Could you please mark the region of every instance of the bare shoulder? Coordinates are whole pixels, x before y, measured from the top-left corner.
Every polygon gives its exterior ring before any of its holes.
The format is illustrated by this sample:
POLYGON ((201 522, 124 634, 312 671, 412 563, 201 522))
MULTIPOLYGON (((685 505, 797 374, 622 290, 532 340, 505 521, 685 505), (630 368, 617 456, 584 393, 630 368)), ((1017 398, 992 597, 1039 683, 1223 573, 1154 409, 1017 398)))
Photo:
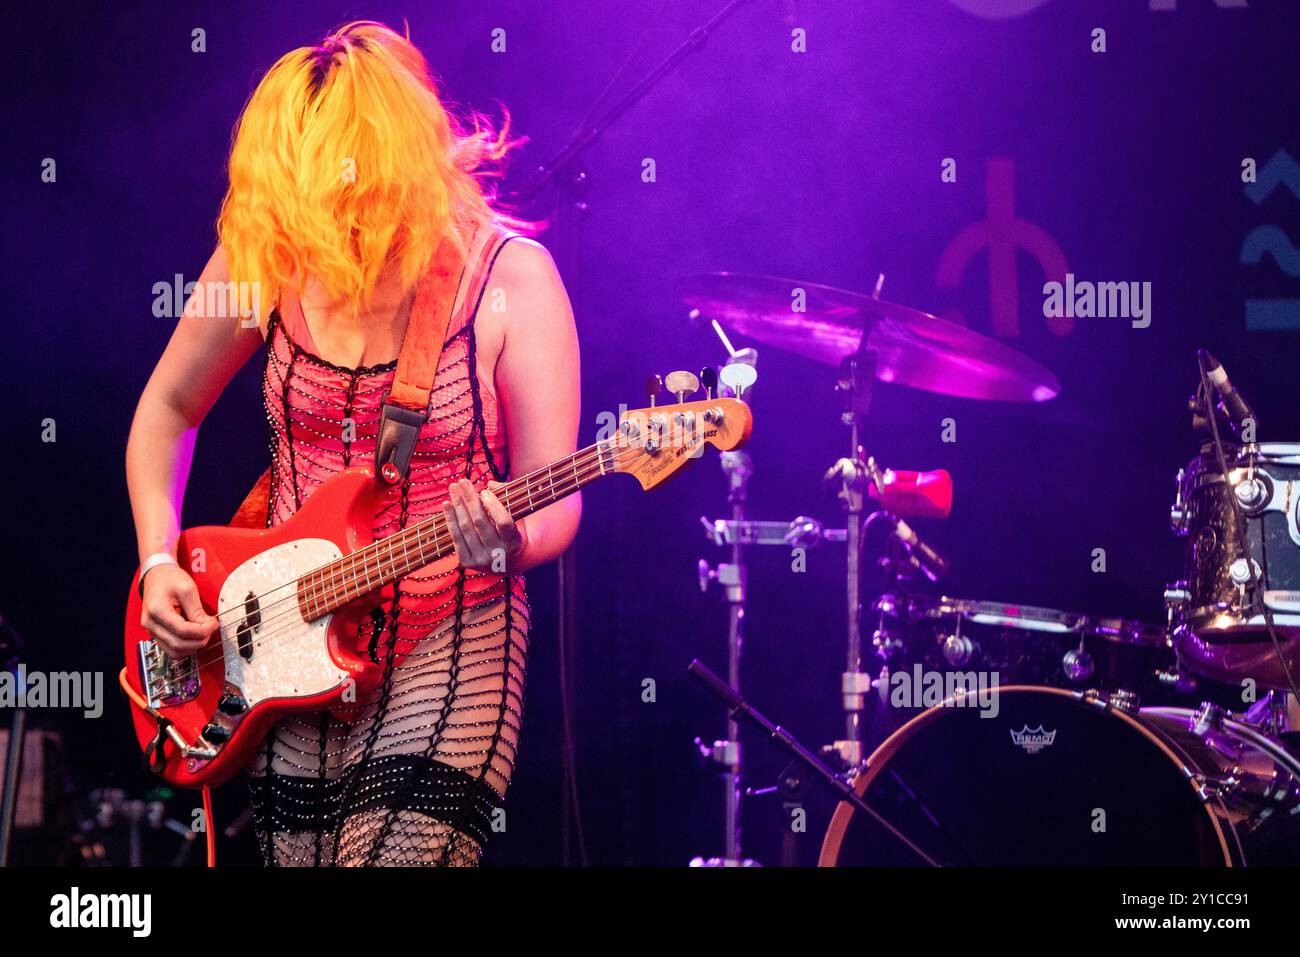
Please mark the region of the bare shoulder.
POLYGON ((557 324, 572 324, 573 320, 569 300, 556 265, 550 253, 541 243, 526 237, 511 239, 499 252, 486 285, 478 316, 482 331, 498 344, 513 332, 516 336, 524 334, 524 330, 544 330, 557 324))
POLYGON ((562 286, 557 267, 549 251, 540 243, 528 237, 517 237, 508 242, 502 249, 493 268, 492 278, 494 283, 519 289, 530 288, 540 291, 548 287, 562 286))
POLYGON ((498 359, 507 352, 535 361, 543 351, 559 346, 576 348, 576 333, 572 310, 564 285, 552 256, 542 244, 530 238, 520 237, 509 241, 499 253, 487 284, 476 322, 482 334, 478 342, 490 367, 495 367, 498 359))

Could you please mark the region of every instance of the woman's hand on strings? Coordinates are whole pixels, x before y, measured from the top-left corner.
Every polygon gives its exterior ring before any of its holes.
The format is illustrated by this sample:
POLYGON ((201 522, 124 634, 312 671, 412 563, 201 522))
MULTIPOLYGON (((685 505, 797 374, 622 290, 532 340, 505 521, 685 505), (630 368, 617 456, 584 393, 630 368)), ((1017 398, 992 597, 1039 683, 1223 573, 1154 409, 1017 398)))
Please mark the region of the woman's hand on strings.
POLYGON ((206 613, 201 602, 196 584, 188 572, 175 565, 159 565, 150 569, 144 581, 141 625, 174 656, 192 655, 209 642, 218 629, 218 620, 206 613))
POLYGON ((452 535, 457 556, 464 567, 497 574, 509 574, 516 566, 516 560, 525 547, 526 539, 521 525, 515 522, 504 505, 494 493, 503 483, 492 482, 480 494, 467 479, 460 479, 449 487, 449 501, 441 507, 452 535))

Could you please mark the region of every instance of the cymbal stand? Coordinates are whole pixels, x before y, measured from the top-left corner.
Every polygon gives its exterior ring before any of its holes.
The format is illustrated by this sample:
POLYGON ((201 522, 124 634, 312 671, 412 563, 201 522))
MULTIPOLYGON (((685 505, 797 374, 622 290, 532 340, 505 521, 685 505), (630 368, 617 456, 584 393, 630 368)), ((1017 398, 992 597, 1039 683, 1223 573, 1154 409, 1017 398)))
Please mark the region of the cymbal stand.
POLYGON ((875 353, 865 347, 868 332, 864 329, 862 345, 856 353, 844 359, 836 389, 844 397, 845 405, 840 418, 850 431, 850 456, 837 461, 826 475, 827 483, 839 483, 838 497, 846 514, 846 539, 847 551, 846 574, 847 615, 846 632, 846 668, 841 677, 842 702, 845 715, 845 737, 832 745, 848 768, 856 768, 863 759, 862 712, 872 685, 871 675, 861 670, 860 594, 861 528, 867 484, 870 474, 859 443, 861 422, 869 409, 875 372, 875 353))

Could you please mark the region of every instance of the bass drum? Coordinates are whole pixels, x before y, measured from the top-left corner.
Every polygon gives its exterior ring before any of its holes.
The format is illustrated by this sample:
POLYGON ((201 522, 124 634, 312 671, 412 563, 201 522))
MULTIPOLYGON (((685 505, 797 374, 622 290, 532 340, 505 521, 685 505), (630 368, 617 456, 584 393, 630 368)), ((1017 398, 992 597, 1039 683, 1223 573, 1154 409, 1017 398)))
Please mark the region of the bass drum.
MULTIPOLYGON (((1107 704, 1103 696, 1036 686, 1010 686, 992 690, 982 701, 960 695, 915 717, 887 739, 870 757, 854 788, 873 808, 943 865, 1080 866, 1227 866, 1296 863, 1300 820, 1300 763, 1276 743, 1229 719, 1200 736, 1191 730, 1195 711, 1163 707, 1134 715, 1107 704)), ((822 866, 921 864, 907 848, 845 802, 840 804, 827 831, 818 863, 822 866)))

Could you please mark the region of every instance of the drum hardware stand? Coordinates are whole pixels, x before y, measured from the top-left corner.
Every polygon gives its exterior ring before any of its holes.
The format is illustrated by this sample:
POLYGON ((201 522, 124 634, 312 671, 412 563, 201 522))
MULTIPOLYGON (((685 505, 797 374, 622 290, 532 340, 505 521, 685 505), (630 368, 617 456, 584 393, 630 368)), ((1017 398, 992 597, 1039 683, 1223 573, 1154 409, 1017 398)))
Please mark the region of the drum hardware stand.
POLYGON ((1291 699, 1287 691, 1271 690, 1266 697, 1254 703, 1241 718, 1242 722, 1257 728, 1260 732, 1274 738, 1278 738, 1290 730, 1288 714, 1291 699))
MULTIPOLYGON (((707 743, 697 736, 694 743, 704 758, 722 769, 725 789, 724 828, 724 854, 722 858, 694 858, 692 866, 749 866, 757 863, 743 857, 741 835, 742 774, 743 764, 739 728, 734 716, 728 716, 726 739, 707 743)), ((728 676, 733 688, 740 685, 746 591, 746 570, 743 560, 744 534, 727 535, 731 549, 730 561, 713 568, 702 558, 697 565, 701 591, 707 591, 710 581, 716 581, 722 589, 729 608, 728 629, 728 676)), ((747 485, 753 473, 752 458, 742 450, 721 453, 720 463, 729 485, 728 502, 731 507, 731 522, 719 523, 725 528, 744 529, 747 485)), ((734 388, 738 398, 755 381, 754 366, 757 356, 753 350, 743 350, 744 358, 726 345, 732 353, 731 363, 723 371, 724 382, 734 388), (737 378, 738 370, 748 373, 737 378)), ((715 379, 710 368, 705 377, 711 393, 715 379)), ((709 522, 701 518, 707 530, 709 522)))
MULTIPOLYGON (((1197 775, 1198 790, 1205 796, 1213 796, 1233 808, 1245 800, 1261 807, 1289 808, 1292 814, 1300 807, 1300 765, 1279 735, 1285 731, 1287 693, 1275 691, 1255 704, 1243 715, 1237 715, 1212 702, 1204 702, 1188 717, 1187 730, 1217 754, 1234 762, 1232 770, 1220 775, 1197 775), (1243 742, 1251 744, 1272 758, 1287 772, 1289 779, 1279 780, 1239 766, 1243 742)), ((1171 713, 1179 709, 1152 708, 1153 713, 1171 713)))
MULTIPOLYGON (((735 652, 729 656, 729 673, 734 660, 733 687, 739 684, 739 663, 743 632, 745 568, 740 558, 740 547, 745 546, 779 546, 787 548, 815 548, 823 542, 842 543, 847 539, 846 529, 825 529, 817 519, 801 515, 789 522, 746 520, 738 515, 743 509, 743 499, 739 508, 733 503, 733 518, 729 520, 700 518, 705 535, 714 545, 732 548, 732 561, 711 567, 705 558, 698 561, 699 585, 704 593, 712 581, 723 588, 735 619, 729 628, 729 648, 735 652)), ((735 788, 741 789, 740 747, 736 723, 733 718, 728 725, 728 739, 710 744, 698 737, 694 741, 703 759, 728 769, 729 776, 734 775, 735 788)), ((731 790, 728 790, 728 835, 736 833, 735 855, 730 853, 726 863, 751 863, 740 859, 739 823, 731 828, 731 790)), ((773 788, 740 790, 740 797, 747 798, 779 792, 784 796, 789 770, 781 775, 781 784, 773 788)), ((697 858, 693 863, 722 866, 723 860, 697 858)), ((798 805, 787 800, 782 806, 788 809, 798 805)), ((788 849, 783 840, 783 867, 788 849)))
POLYGON ((764 731, 774 743, 800 764, 810 770, 815 778, 832 791, 843 801, 849 803, 873 820, 907 847, 927 864, 937 867, 941 865, 900 831, 856 793, 853 787, 828 767, 786 730, 772 722, 746 702, 738 692, 696 659, 688 666, 688 671, 727 706, 733 719, 739 716, 764 731))
MULTIPOLYGON (((725 814, 724 855, 719 865, 741 865, 740 811, 742 779, 742 760, 738 726, 734 718, 728 718, 726 739, 707 744, 697 737, 695 741, 700 753, 722 769, 725 789, 725 814)), ((706 591, 710 581, 716 581, 722 589, 728 605, 728 672, 730 681, 738 686, 743 648, 744 606, 746 595, 746 569, 743 563, 743 543, 738 536, 731 543, 731 560, 711 569, 703 558, 698 565, 702 592, 706 591)), ((728 500, 732 510, 732 523, 743 524, 746 486, 753 472, 752 459, 745 452, 725 452, 721 457, 723 470, 730 480, 728 500)))
POLYGON ((806 781, 799 771, 798 762, 791 761, 781 773, 776 785, 763 788, 746 788, 744 795, 746 799, 776 795, 781 798, 781 815, 782 841, 780 867, 796 867, 800 865, 798 839, 797 834, 790 825, 793 812, 804 807, 804 798, 808 790, 806 781))
POLYGON ((799 867, 799 843, 797 833, 791 826, 792 814, 804 807, 804 798, 808 790, 807 781, 801 773, 797 762, 792 761, 781 773, 777 790, 782 800, 782 841, 781 862, 783 867, 799 867))
MULTIPOLYGON (((869 331, 865 323, 858 351, 842 360, 840 377, 835 388, 844 398, 845 406, 840 419, 850 429, 850 456, 837 461, 826 474, 825 482, 840 485, 837 495, 846 514, 847 550, 846 573, 847 618, 846 633, 846 667, 841 677, 842 704, 845 715, 845 736, 831 745, 846 767, 857 768, 863 759, 861 716, 872 682, 871 676, 861 670, 860 581, 861 531, 867 480, 871 477, 859 443, 861 421, 869 410, 876 363, 876 354, 866 346, 869 331)), ((880 286, 879 281, 875 290, 878 297, 880 286)))

